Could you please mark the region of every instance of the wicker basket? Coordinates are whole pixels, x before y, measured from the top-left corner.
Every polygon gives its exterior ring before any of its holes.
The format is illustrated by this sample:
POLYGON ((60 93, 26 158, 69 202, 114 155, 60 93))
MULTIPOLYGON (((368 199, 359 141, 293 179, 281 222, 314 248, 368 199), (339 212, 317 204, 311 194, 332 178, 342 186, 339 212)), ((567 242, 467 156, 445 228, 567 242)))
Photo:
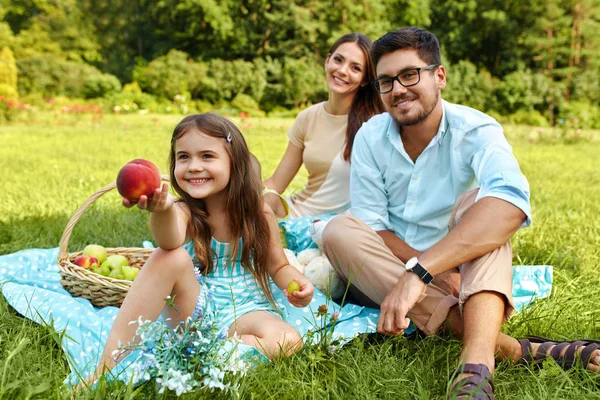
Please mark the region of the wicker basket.
MULTIPOLYGON (((131 285, 131 281, 116 279, 98 274, 76 265, 72 261, 83 252, 79 251, 69 254, 68 249, 68 242, 74 227, 81 216, 96 200, 107 192, 116 188, 116 183, 111 183, 92 195, 75 213, 66 226, 60 241, 57 261, 59 266, 62 286, 73 296, 87 298, 95 307, 114 306, 120 306, 124 299, 131 285)), ((153 249, 120 247, 118 248, 106 248, 108 255, 121 255, 127 258, 130 266, 141 268, 151 253, 153 249)), ((169 175, 162 175, 162 181, 169 181, 169 175)))

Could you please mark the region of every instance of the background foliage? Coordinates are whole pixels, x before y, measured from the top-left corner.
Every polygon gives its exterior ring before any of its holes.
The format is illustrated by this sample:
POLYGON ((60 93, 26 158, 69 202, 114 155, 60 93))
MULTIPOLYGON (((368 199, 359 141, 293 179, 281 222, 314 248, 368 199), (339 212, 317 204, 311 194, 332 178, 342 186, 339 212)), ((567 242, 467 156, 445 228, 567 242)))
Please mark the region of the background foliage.
MULTIPOLYGON (((130 103, 131 109, 164 112, 166 102, 172 102, 177 95, 186 96, 192 110, 210 105, 260 115, 260 110, 277 113, 326 99, 327 94, 323 74, 323 61, 332 42, 345 32, 360 31, 375 39, 386 32, 406 25, 416 25, 431 30, 440 39, 449 76, 445 98, 517 121, 556 125, 569 118, 582 127, 600 127, 600 76, 596 72, 600 66, 600 53, 593 51, 600 46, 600 0, 443 0, 435 2, 428 0, 186 0, 110 0, 4 0, 0 5, 0 49, 7 48, 14 56, 18 70, 18 95, 23 96, 34 94, 47 98, 57 96, 112 99, 102 103, 107 110, 130 103), (143 92, 153 97, 153 102, 142 96, 119 95, 122 85, 136 83, 143 92), (244 95, 238 103, 249 108, 240 109, 230 104, 238 95, 244 95)), ((17 96, 9 88, 14 80, 7 72, 0 75, 1 92, 17 96)), ((0 62, 8 57, 3 50, 0 62)))

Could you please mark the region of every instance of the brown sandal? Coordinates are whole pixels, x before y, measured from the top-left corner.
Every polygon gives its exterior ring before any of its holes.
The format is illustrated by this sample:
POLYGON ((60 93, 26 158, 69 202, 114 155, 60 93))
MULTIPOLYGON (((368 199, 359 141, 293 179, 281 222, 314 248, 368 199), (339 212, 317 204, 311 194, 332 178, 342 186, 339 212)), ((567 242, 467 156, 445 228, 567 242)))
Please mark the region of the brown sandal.
POLYGON ((494 379, 488 367, 484 364, 461 364, 455 372, 455 376, 462 373, 473 374, 461 379, 453 384, 448 395, 448 399, 463 399, 486 400, 494 400, 494 379))
POLYGON ((556 361, 563 369, 567 370, 576 365, 578 359, 581 360, 582 366, 587 369, 593 352, 600 348, 600 340, 586 340, 558 342, 543 337, 533 336, 518 340, 521 346, 522 351, 522 355, 517 364, 532 364, 541 368, 543 361, 550 357, 556 361), (541 343, 536 353, 533 354, 531 343, 541 343), (577 349, 584 345, 584 349, 577 355, 577 349), (548 354, 548 349, 553 346, 552 350, 548 354), (567 348, 563 355, 560 353, 567 348))

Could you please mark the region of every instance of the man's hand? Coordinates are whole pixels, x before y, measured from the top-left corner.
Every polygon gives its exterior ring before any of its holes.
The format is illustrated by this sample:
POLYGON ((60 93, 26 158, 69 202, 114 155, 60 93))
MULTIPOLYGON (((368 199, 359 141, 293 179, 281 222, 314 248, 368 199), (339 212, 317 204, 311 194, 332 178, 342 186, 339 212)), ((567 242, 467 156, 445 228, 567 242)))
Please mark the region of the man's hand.
POLYGON ((426 289, 426 286, 416 274, 412 272, 406 272, 400 278, 397 283, 383 301, 380 308, 380 314, 377 326, 377 331, 383 334, 393 336, 401 335, 406 328, 408 328, 410 321, 406 316, 407 314, 417 302, 426 289))

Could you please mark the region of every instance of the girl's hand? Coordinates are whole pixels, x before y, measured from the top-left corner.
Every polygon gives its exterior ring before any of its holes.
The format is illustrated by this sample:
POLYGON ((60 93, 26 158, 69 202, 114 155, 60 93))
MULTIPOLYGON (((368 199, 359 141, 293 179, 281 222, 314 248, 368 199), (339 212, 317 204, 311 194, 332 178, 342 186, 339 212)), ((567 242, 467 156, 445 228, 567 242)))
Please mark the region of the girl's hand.
MULTIPOLYGON (((156 189, 153 195, 149 199, 147 196, 143 195, 140 197, 137 203, 138 208, 142 210, 146 210, 150 212, 160 212, 168 210, 169 208, 173 206, 174 200, 173 196, 168 192, 168 183, 163 183, 162 187, 156 189)), ((135 204, 126 199, 123 199, 123 205, 128 208, 133 207, 135 204)))
POLYGON ((287 298, 290 304, 296 307, 304 307, 310 304, 314 293, 314 289, 313 285, 311 281, 306 279, 293 279, 300 284, 300 289, 292 293, 288 293, 287 289, 284 289, 283 293, 287 298))

